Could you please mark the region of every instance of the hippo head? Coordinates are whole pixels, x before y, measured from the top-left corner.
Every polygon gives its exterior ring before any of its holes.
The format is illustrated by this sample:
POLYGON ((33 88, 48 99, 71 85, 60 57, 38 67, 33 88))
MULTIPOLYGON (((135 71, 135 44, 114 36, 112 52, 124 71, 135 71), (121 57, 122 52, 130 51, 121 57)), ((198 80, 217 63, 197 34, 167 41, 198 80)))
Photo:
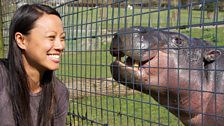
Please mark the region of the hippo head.
MULTIPOLYGON (((198 39, 191 39, 183 34, 172 32, 159 31, 151 28, 137 27, 129 27, 131 28, 121 29, 114 35, 110 49, 111 54, 115 57, 117 57, 115 61, 111 65, 111 72, 114 79, 120 83, 124 84, 132 88, 139 90, 148 92, 149 89, 153 90, 153 89, 157 90, 158 87, 163 88, 171 87, 174 88, 180 86, 179 84, 182 84, 181 88, 186 88, 188 84, 191 77, 193 81, 204 81, 200 79, 195 80, 194 75, 197 75, 200 70, 204 68, 206 63, 212 62, 221 52, 217 50, 208 50, 209 43, 205 41, 198 39), (189 72, 190 68, 193 70, 189 72)), ((191 88, 201 88, 196 86, 191 88)))
MULTIPOLYGON (((184 120, 189 120, 185 118, 190 116, 186 114, 189 108, 195 113, 200 111, 202 106, 200 105, 208 98, 211 93, 205 93, 203 97, 201 95, 202 90, 205 91, 214 91, 214 84, 212 84, 214 80, 214 73, 211 69, 215 67, 217 68, 224 65, 218 65, 214 66, 213 62, 218 59, 222 55, 222 51, 215 49, 206 41, 200 39, 192 38, 176 32, 160 31, 152 28, 138 27, 130 27, 121 29, 114 35, 111 43, 110 52, 112 56, 116 57, 116 59, 111 65, 111 72, 114 79, 120 83, 133 89, 149 94, 157 100, 159 99, 159 103, 167 106, 169 101, 169 106, 177 107, 178 106, 183 109, 182 115, 187 115, 181 119, 184 120), (167 97, 172 97, 168 102, 167 97), (197 100, 201 98, 202 100, 197 100)), ((172 113, 177 114, 174 109, 172 113)))

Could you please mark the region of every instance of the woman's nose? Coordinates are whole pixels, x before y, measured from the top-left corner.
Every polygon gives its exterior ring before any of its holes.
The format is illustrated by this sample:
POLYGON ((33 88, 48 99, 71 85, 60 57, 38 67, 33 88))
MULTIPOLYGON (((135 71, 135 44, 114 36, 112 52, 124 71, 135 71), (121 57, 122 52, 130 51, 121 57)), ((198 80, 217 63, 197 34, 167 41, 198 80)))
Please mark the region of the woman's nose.
POLYGON ((65 46, 64 42, 65 44, 64 40, 61 40, 60 38, 56 40, 54 46, 55 49, 63 51, 61 50, 64 50, 65 46))

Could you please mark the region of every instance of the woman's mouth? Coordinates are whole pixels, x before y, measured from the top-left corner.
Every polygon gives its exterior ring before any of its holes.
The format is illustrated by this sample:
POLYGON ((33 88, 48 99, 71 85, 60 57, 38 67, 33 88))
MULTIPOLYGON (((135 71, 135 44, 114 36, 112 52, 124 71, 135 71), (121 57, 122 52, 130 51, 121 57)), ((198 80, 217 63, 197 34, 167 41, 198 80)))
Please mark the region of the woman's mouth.
POLYGON ((59 63, 60 61, 60 55, 56 54, 58 55, 54 54, 48 54, 48 58, 52 61, 56 63, 59 63))

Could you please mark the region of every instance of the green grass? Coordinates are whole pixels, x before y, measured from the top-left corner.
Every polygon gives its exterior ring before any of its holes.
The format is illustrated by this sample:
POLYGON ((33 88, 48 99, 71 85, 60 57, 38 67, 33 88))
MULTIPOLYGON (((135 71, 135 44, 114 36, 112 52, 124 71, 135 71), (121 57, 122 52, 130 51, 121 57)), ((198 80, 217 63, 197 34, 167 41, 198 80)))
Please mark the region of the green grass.
MULTIPOLYGON (((74 124, 77 125, 81 125, 85 126, 87 125, 91 125, 91 121, 86 120, 85 118, 99 122, 103 124, 107 124, 110 126, 148 126, 150 125, 155 126, 159 124, 164 125, 168 125, 175 126, 179 124, 182 125, 182 123, 177 121, 179 120, 175 117, 164 108, 162 107, 156 102, 150 96, 145 94, 141 94, 136 92, 134 95, 118 97, 116 96, 101 96, 95 97, 93 94, 92 97, 85 97, 85 98, 73 101, 70 104, 70 112, 72 112, 83 116, 83 119, 77 118, 78 117, 72 118, 72 116, 68 116, 68 120, 74 124)), ((96 124, 92 123, 93 126, 96 126, 96 124)))
MULTIPOLYGON (((166 10, 166 9, 158 11, 158 9, 150 9, 144 8, 142 9, 138 8, 131 10, 130 10, 123 8, 110 8, 112 7, 105 8, 101 8, 73 7, 75 8, 69 7, 65 7, 63 12, 67 14, 71 14, 74 16, 66 16, 63 18, 66 24, 66 26, 75 26, 80 28, 84 28, 88 25, 89 27, 90 25, 92 29, 95 29, 99 27, 103 29, 117 29, 121 28, 125 26, 130 27, 128 26, 138 25, 156 27, 167 27, 181 25, 201 24, 204 23, 211 23, 215 20, 211 19, 207 19, 207 11, 192 10, 191 13, 190 11, 191 15, 190 17, 189 14, 188 9, 180 9, 178 13, 179 13, 180 17, 175 21, 171 21, 172 13, 176 9, 166 10)), ((224 12, 219 12, 218 15, 217 21, 223 21, 224 13, 224 12)))
POLYGON ((111 77, 110 68, 111 67, 109 67, 113 60, 113 58, 108 51, 100 51, 84 52, 80 51, 80 52, 69 53, 67 54, 65 53, 63 57, 63 61, 62 61, 60 70, 57 71, 57 74, 62 75, 67 77, 82 78, 106 78, 111 77))
POLYGON ((205 29, 200 28, 188 29, 180 31, 182 32, 182 33, 192 37, 193 38, 198 38, 206 40, 210 42, 212 42, 210 43, 216 46, 224 46, 224 36, 223 38, 224 31, 224 27, 220 27, 218 28, 203 28, 205 29))
MULTIPOLYGON (((0 39, 0 58, 4 58, 4 50, 3 39, 0 39)), ((0 38, 2 38, 1 31, 0 33, 0 38)))

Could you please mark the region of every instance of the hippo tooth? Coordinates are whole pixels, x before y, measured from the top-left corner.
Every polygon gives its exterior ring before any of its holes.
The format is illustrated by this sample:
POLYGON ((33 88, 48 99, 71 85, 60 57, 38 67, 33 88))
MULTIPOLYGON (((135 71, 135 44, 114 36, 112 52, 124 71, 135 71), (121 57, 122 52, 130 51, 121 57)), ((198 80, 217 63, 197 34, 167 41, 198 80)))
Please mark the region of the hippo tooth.
POLYGON ((134 67, 138 68, 139 67, 139 63, 136 61, 134 61, 134 67))

